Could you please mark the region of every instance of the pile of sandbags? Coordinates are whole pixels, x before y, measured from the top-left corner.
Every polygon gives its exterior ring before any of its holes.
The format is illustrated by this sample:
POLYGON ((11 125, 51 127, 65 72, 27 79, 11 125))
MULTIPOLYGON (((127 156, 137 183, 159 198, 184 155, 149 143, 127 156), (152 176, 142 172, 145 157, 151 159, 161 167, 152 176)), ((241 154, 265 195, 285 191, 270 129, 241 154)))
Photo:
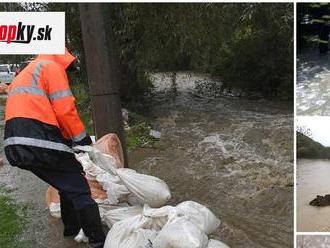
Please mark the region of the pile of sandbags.
POLYGON ((105 135, 99 139, 98 139, 94 145, 94 147, 104 154, 112 155, 111 156, 115 159, 117 163, 116 167, 119 168, 123 168, 124 166, 124 160, 122 147, 119 139, 117 135, 112 133, 105 135))
POLYGON ((192 201, 188 201, 179 204, 175 207, 167 206, 160 208, 151 208, 145 205, 142 213, 125 219, 114 224, 108 233, 104 248, 130 248, 141 247, 164 248, 224 248, 228 246, 221 242, 216 240, 208 239, 208 235, 215 231, 220 226, 220 220, 206 207, 198 203, 192 201))
MULTIPOLYGON (((222 248, 229 247, 219 241, 209 239, 208 235, 215 231, 220 225, 220 220, 206 207, 196 202, 190 201, 183 202, 174 207, 165 205, 171 197, 170 189, 164 181, 156 177, 139 173, 131 169, 123 168, 123 159, 121 146, 107 146, 107 141, 102 138, 102 147, 92 146, 75 147, 77 160, 81 163, 86 174, 87 179, 91 188, 93 198, 98 202, 102 221, 110 228, 105 244, 104 248, 134 248, 138 247, 151 248, 222 248), (104 147, 110 148, 107 151, 104 147)), ((52 215, 60 216, 60 208, 59 204, 55 205, 51 200, 48 200, 51 212, 53 210, 57 213, 52 215)), ((82 231, 74 238, 78 242, 86 242, 87 240, 82 231)), ((48 195, 54 195, 57 191, 49 190, 48 195)), ((114 136, 112 135, 107 137, 114 140, 114 136)))
POLYGON ((141 204, 139 205, 147 204, 152 207, 160 207, 165 205, 171 196, 170 191, 166 183, 161 179, 151 176, 138 173, 134 170, 125 168, 117 168, 115 159, 110 155, 101 153, 98 149, 90 147, 78 148, 76 149, 81 149, 87 151, 86 153, 81 153, 76 155, 77 160, 82 164, 88 180, 93 181, 97 181, 107 193, 108 196, 107 201, 101 203, 116 204, 126 202, 132 205, 141 204))
MULTIPOLYGON (((119 139, 116 134, 107 134, 98 140, 93 146, 101 152, 109 155, 116 160, 113 164, 117 168, 123 168, 124 164, 123 153, 121 144, 119 139)), ((60 201, 59 197, 58 192, 55 188, 49 187, 46 193, 46 206, 49 210, 51 215, 54 217, 59 218, 61 217, 60 208, 60 201)), ((103 189, 101 184, 97 180, 90 178, 91 179, 86 178, 90 187, 92 197, 96 202, 100 204, 104 203, 105 204, 109 202, 108 196, 107 192, 103 189)), ((81 161, 83 165, 87 163, 87 161, 81 161)), ((87 156, 89 161, 88 154, 87 156)), ((79 156, 79 154, 76 155, 79 156)))

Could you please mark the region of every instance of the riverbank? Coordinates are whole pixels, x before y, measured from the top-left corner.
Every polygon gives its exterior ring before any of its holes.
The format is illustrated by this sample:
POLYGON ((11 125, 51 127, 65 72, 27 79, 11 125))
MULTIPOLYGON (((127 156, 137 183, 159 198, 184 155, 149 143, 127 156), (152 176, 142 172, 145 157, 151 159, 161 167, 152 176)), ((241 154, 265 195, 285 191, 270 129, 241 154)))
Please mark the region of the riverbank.
POLYGON ((320 207, 310 206, 309 203, 312 200, 318 195, 324 195, 330 193, 330 183, 329 179, 330 169, 330 160, 314 159, 298 159, 297 164, 297 231, 304 232, 326 232, 330 231, 330 207, 320 207))

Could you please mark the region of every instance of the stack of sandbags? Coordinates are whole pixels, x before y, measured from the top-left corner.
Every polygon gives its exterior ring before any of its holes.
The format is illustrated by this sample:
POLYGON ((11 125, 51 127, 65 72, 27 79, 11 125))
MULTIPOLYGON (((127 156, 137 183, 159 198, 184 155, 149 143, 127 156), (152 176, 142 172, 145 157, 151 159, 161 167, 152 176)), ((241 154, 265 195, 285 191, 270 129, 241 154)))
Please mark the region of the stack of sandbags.
MULTIPOLYGON (((86 174, 86 178, 87 178, 89 182, 94 182, 94 184, 99 185, 105 193, 107 197, 101 201, 97 201, 98 203, 107 204, 118 204, 121 202, 127 202, 127 199, 130 192, 121 181, 118 176, 108 172, 98 166, 92 161, 87 153, 81 153, 76 155, 77 160, 81 163, 86 174)), ((104 159, 108 159, 107 164, 113 168, 112 170, 115 170, 116 162, 114 158, 109 155, 103 155, 104 159)), ((98 150, 97 153, 102 154, 98 150)))
MULTIPOLYGON (((116 205, 126 203, 130 206, 143 206, 143 204, 147 204, 152 207, 160 207, 165 205, 171 196, 170 191, 166 183, 160 179, 155 177, 138 173, 134 170, 125 168, 121 168, 123 165, 121 149, 119 138, 117 141, 115 134, 103 136, 100 140, 103 141, 96 144, 105 151, 111 152, 113 154, 103 154, 98 148, 89 146, 77 147, 75 149, 80 152, 76 154, 76 158, 81 164, 86 174, 86 177, 90 186, 93 198, 100 204, 107 205, 105 204, 116 205), (105 142, 105 136, 109 142, 105 142)), ((46 192, 47 205, 50 209, 53 216, 60 217, 59 210, 59 198, 56 190, 52 188, 46 192)))
MULTIPOLYGON (((106 142, 103 139, 101 148, 87 146, 74 148, 80 152, 76 154, 76 158, 82 165, 91 188, 93 196, 99 204, 101 219, 110 228, 104 248, 134 248, 138 247, 159 248, 223 248, 228 247, 222 242, 215 240, 209 240, 208 235, 215 231, 220 225, 220 220, 206 207, 196 202, 188 201, 181 203, 174 207, 165 205, 171 197, 170 189, 165 182, 157 177, 141 174, 132 169, 122 168, 123 162, 120 155, 104 154, 103 151, 114 151, 118 152, 121 148, 114 149, 113 146, 105 146, 106 142)), ((74 238, 78 242, 82 242, 87 240, 82 231, 74 238)), ((50 194, 55 194, 57 191, 50 191, 50 194)), ((113 136, 106 136, 114 140, 113 136)))
POLYGON ((180 204, 175 207, 167 206, 157 209, 149 207, 145 205, 142 213, 115 223, 109 232, 104 247, 107 248, 132 248, 141 247, 164 248, 222 248, 229 247, 220 241, 208 239, 208 235, 215 231, 220 226, 220 220, 206 207, 198 203, 192 201, 188 201, 180 204))
MULTIPOLYGON (((111 196, 109 200, 109 195, 106 190, 104 190, 102 186, 93 176, 105 171, 99 169, 89 158, 88 154, 76 154, 82 164, 87 175, 87 180, 91 190, 92 197, 97 203, 102 204, 106 204, 110 202, 116 201, 115 199, 111 200, 111 196), (89 169, 88 173, 86 171, 89 169)), ((122 168, 124 163, 122 147, 119 139, 116 134, 107 134, 98 140, 93 146, 99 151, 109 155, 114 159, 113 165, 117 168, 122 168)), ((46 193, 46 207, 50 210, 50 214, 54 217, 59 218, 61 217, 60 210, 60 202, 58 192, 55 188, 49 187, 46 193)), ((93 148, 89 148, 90 151, 93 148)))

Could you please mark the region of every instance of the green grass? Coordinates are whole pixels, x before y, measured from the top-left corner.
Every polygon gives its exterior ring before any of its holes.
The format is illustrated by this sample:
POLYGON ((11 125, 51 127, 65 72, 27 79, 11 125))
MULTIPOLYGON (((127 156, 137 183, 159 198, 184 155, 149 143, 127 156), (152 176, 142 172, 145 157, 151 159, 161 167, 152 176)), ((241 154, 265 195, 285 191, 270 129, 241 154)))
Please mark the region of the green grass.
POLYGON ((126 141, 127 147, 129 151, 133 150, 139 147, 153 147, 154 143, 158 140, 153 137, 149 135, 150 129, 146 122, 139 122, 135 124, 133 124, 130 128, 130 130, 126 131, 126 141))
POLYGON ((12 248, 29 247, 29 243, 26 241, 21 241, 20 236, 22 233, 27 222, 26 215, 27 206, 23 204, 18 204, 13 201, 12 198, 7 195, 7 192, 11 192, 4 188, 0 188, 0 248, 12 248))

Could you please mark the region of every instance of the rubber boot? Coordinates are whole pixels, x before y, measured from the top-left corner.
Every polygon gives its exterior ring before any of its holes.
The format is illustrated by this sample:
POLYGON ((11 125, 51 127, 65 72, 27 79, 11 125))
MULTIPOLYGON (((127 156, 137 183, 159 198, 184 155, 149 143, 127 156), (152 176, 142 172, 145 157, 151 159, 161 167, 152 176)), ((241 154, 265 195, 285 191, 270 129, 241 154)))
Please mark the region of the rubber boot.
POLYGON ((81 226, 85 234, 89 239, 89 243, 90 247, 97 248, 103 248, 105 240, 105 235, 102 228, 101 220, 99 211, 98 206, 95 202, 94 204, 88 205, 79 211, 79 218, 81 226))
POLYGON ((64 197, 60 196, 61 216, 64 227, 63 235, 66 236, 74 236, 78 234, 80 230, 80 225, 79 220, 76 214, 76 212, 73 206, 72 202, 71 202, 64 197))

